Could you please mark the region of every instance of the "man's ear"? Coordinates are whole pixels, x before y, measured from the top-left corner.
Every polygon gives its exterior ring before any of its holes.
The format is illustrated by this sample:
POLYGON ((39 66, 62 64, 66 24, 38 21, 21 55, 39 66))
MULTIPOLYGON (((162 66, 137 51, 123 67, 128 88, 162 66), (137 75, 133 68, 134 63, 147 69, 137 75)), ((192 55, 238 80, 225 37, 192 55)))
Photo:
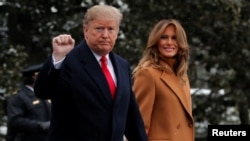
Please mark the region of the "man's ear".
POLYGON ((86 34, 88 30, 88 27, 85 25, 83 25, 83 35, 86 39, 87 38, 87 34, 86 34))

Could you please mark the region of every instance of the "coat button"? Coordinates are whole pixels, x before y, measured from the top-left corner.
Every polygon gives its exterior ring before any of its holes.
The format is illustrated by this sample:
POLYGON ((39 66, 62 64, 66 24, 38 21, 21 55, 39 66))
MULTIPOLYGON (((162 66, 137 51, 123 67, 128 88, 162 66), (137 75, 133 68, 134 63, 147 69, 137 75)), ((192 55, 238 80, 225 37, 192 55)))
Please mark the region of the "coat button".
POLYGON ((179 129, 181 125, 179 123, 177 126, 177 129, 179 129))
POLYGON ((189 122, 188 127, 192 128, 194 126, 192 125, 194 124, 190 123, 189 122))

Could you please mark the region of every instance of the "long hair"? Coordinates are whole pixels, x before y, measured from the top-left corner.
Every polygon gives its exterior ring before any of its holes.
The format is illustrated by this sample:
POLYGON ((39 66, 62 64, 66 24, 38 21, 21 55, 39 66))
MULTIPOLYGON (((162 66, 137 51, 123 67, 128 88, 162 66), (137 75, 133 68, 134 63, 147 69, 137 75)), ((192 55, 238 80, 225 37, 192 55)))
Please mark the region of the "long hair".
POLYGON ((182 80, 185 80, 183 79, 187 74, 188 64, 189 50, 189 46, 187 40, 186 34, 184 29, 180 23, 180 22, 175 19, 163 19, 158 22, 153 28, 149 35, 146 48, 143 53, 143 55, 137 66, 135 68, 132 73, 133 77, 137 71, 145 67, 153 66, 154 67, 160 70, 166 70, 166 68, 165 68, 159 64, 160 60, 160 54, 157 48, 159 42, 164 31, 168 26, 173 25, 176 29, 176 37, 179 48, 178 52, 176 56, 176 69, 174 70, 177 76, 178 77, 182 80))

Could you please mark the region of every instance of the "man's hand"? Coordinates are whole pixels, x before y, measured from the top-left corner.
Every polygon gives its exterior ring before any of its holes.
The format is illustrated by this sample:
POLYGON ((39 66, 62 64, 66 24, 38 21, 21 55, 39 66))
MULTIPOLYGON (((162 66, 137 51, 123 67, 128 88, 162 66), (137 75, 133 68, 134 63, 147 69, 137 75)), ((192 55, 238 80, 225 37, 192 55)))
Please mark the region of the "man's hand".
POLYGON ((52 41, 53 52, 52 54, 54 57, 56 62, 57 61, 58 61, 62 59, 73 49, 75 44, 75 40, 70 36, 72 35, 65 34, 61 34, 61 35, 54 37, 52 41))

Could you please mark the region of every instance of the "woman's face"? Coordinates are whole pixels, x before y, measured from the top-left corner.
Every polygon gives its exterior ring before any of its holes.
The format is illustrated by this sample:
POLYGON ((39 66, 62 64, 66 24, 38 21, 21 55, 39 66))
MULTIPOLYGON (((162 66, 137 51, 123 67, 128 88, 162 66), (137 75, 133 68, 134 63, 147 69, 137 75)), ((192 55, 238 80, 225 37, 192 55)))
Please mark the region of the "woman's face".
POLYGON ((171 25, 167 26, 161 36, 160 40, 158 44, 158 50, 162 56, 166 58, 170 58, 174 57, 177 53, 179 48, 177 43, 176 36, 176 30, 174 25, 171 25))

